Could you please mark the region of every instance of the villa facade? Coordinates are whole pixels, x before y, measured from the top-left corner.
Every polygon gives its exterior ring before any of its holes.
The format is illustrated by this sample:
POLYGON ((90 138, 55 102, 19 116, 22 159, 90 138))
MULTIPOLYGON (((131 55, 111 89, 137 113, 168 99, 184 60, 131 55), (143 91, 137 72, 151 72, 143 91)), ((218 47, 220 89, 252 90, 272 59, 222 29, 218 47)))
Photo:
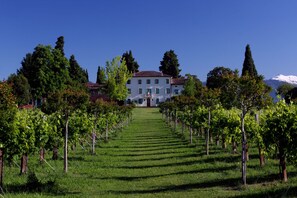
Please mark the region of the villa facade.
POLYGON ((127 103, 135 103, 139 107, 147 107, 158 106, 159 103, 164 102, 174 96, 180 95, 182 91, 185 82, 184 78, 173 79, 170 75, 164 74, 162 72, 152 71, 139 71, 141 72, 134 73, 131 79, 127 83, 128 92, 127 103))

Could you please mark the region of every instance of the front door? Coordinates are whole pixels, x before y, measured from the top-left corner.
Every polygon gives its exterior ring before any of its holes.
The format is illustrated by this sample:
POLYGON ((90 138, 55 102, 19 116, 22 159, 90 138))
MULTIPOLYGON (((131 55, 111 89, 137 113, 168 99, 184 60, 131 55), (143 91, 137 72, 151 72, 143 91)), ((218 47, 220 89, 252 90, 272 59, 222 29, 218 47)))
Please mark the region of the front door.
POLYGON ((151 106, 150 102, 151 104, 151 99, 149 98, 147 98, 147 107, 150 107, 151 106))

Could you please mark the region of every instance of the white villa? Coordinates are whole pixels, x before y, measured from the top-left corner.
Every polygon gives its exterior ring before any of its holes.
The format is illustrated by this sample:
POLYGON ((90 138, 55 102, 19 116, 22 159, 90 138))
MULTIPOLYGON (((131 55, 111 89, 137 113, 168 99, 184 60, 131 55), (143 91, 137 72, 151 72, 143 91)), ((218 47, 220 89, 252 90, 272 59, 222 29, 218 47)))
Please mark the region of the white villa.
POLYGON ((161 73, 163 72, 151 71, 139 71, 141 72, 134 73, 131 79, 127 83, 128 92, 127 103, 135 103, 139 107, 145 107, 158 106, 159 103, 168 100, 173 96, 180 95, 185 83, 185 78, 180 78, 174 79, 169 75, 161 73))

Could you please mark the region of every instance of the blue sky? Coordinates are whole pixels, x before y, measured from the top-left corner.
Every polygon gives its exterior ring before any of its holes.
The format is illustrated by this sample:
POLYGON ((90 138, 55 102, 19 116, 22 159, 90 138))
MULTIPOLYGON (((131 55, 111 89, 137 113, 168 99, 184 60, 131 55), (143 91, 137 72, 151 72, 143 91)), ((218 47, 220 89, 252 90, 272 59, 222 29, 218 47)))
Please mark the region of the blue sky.
POLYGON ((133 55, 140 66, 140 70, 158 70, 163 56, 166 51, 173 49, 178 57, 182 74, 190 73, 197 75, 200 80, 205 81, 208 72, 218 65, 241 70, 244 57, 245 45, 250 44, 252 53, 258 72, 268 79, 278 74, 297 75, 297 0, 291 0, 187 0, 83 0, 0 0, 0 80, 4 79, 21 67, 21 62, 26 53, 31 53, 38 44, 50 45, 54 46, 58 36, 64 36, 65 42, 65 51, 67 58, 74 54, 79 64, 89 72, 90 81, 96 81, 97 66, 105 66, 106 61, 111 59, 118 55, 122 55, 125 51, 132 50, 133 55))

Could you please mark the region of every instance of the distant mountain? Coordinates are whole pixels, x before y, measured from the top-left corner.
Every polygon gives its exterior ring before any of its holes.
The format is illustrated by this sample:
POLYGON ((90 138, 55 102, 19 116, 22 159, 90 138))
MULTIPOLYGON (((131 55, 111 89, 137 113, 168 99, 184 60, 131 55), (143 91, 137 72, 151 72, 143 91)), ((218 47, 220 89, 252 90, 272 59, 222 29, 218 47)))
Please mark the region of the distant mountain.
POLYGON ((295 86, 297 86, 297 76, 289 75, 285 76, 287 75, 278 74, 277 76, 267 80, 264 80, 264 81, 268 86, 272 87, 272 91, 271 96, 275 99, 276 99, 277 93, 276 91, 279 86, 286 83, 291 84, 295 86))

